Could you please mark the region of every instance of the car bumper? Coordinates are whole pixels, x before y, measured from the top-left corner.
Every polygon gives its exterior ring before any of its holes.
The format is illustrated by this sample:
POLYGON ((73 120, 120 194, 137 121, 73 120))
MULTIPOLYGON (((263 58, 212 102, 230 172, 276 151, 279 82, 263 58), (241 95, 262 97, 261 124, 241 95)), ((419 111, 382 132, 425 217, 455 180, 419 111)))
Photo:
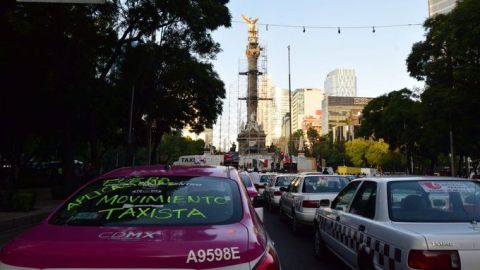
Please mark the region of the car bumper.
POLYGON ((315 216, 315 212, 306 212, 308 213, 302 212, 295 212, 296 216, 298 222, 307 225, 313 225, 313 221, 315 216))
POLYGON ((278 207, 279 205, 280 200, 280 196, 276 196, 272 198, 271 198, 270 202, 273 206, 278 207))

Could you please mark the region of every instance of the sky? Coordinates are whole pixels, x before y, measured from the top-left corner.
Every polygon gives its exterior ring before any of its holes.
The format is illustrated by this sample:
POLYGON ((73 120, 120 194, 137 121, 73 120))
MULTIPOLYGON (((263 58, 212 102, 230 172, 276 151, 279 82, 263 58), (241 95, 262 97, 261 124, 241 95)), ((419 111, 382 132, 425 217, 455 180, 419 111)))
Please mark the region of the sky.
MULTIPOLYGON (((236 91, 245 92, 245 89, 238 89, 238 80, 239 60, 246 59, 245 52, 247 41, 247 25, 240 19, 242 14, 248 17, 259 18, 258 23, 269 24, 268 31, 265 26, 258 26, 260 43, 267 48, 268 64, 268 73, 272 78, 274 86, 288 88, 288 56, 287 45, 291 46, 291 80, 292 89, 301 88, 324 88, 324 81, 328 73, 337 68, 355 68, 357 79, 357 96, 374 97, 403 88, 423 87, 423 83, 417 81, 409 76, 406 66, 406 60, 414 43, 423 40, 425 32, 423 26, 415 26, 395 28, 379 28, 380 25, 390 25, 423 23, 428 15, 428 0, 299 0, 295 1, 279 0, 231 0, 228 5, 232 18, 232 26, 228 28, 220 28, 212 33, 214 40, 220 43, 222 50, 214 61, 215 69, 225 84, 227 90, 232 89, 231 96, 235 100, 236 91), (306 26, 306 31, 304 34, 301 28, 283 28, 270 26, 274 24, 306 26), (308 26, 327 26, 340 27, 342 34, 337 34, 337 29, 312 29, 308 26), (342 26, 369 26, 369 29, 342 29, 342 26), (377 26, 373 34, 372 26, 377 26)), ((230 101, 230 121, 237 121, 236 101, 230 101)), ((224 114, 222 118, 224 135, 228 124, 228 108, 224 105, 224 114)), ((214 144, 218 145, 219 137, 219 120, 214 130, 214 144)), ((236 139, 236 124, 230 126, 230 142, 236 139)))

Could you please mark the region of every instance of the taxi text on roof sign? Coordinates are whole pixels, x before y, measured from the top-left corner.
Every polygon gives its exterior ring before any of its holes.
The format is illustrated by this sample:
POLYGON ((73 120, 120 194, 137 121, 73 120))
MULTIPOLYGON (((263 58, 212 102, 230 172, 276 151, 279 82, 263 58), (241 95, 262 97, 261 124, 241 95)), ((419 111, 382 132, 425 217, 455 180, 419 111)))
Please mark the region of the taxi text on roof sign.
POLYGON ((21 2, 40 3, 59 3, 78 4, 105 4, 106 0, 17 0, 17 2, 21 2))

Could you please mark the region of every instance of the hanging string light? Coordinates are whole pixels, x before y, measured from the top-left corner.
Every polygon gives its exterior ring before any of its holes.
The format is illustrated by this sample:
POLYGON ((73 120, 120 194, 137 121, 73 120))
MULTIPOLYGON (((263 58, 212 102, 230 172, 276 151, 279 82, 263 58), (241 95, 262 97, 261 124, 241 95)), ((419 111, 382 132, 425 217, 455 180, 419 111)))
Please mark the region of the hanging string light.
MULTIPOLYGON (((357 25, 337 26, 320 26, 298 25, 278 24, 262 23, 257 23, 257 25, 264 26, 267 32, 270 27, 287 28, 296 28, 301 29, 302 32, 305 33, 307 28, 312 29, 337 29, 338 34, 340 34, 342 29, 371 29, 374 34, 376 31, 376 29, 383 28, 393 28, 416 27, 424 25, 420 23, 398 24, 390 25, 385 25, 369 26, 361 25, 355 26, 357 25)), ((244 22, 240 21, 232 21, 233 23, 244 24, 244 22)))

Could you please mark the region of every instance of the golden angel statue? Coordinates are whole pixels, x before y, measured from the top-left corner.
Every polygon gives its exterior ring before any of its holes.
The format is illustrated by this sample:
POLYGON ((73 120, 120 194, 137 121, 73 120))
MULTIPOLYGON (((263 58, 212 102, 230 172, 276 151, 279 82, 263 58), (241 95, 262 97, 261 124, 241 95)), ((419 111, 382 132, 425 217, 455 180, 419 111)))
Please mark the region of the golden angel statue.
POLYGON ((241 17, 248 26, 249 27, 249 31, 257 31, 256 24, 258 20, 258 18, 255 19, 249 18, 243 15, 241 15, 241 17))

